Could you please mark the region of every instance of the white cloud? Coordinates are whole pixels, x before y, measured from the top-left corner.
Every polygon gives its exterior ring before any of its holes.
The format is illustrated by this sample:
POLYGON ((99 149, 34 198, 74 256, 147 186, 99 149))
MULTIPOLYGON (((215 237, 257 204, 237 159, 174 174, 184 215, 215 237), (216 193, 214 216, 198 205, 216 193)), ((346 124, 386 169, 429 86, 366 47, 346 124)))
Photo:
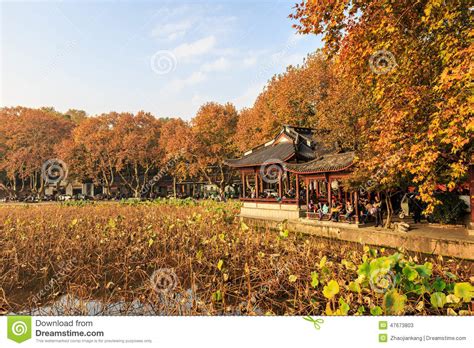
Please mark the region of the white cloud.
POLYGON ((191 43, 185 43, 178 46, 173 50, 173 52, 177 58, 186 58, 205 54, 212 50, 216 42, 216 38, 212 35, 207 37, 206 37, 191 43))
POLYGON ((255 66, 257 62, 257 60, 256 56, 252 56, 245 58, 243 61, 243 65, 244 67, 248 67, 255 66))
POLYGON ((189 19, 176 22, 172 22, 158 25, 153 29, 151 33, 152 37, 162 40, 172 41, 185 36, 188 31, 193 25, 193 21, 189 19))
POLYGON ((201 68, 202 70, 207 72, 218 71, 226 71, 231 65, 229 60, 223 57, 220 58, 212 62, 203 64, 201 68))
POLYGON ((191 102, 193 106, 198 106, 202 105, 208 101, 212 99, 212 98, 207 97, 203 96, 198 93, 195 93, 192 97, 191 102))
POLYGON ((207 78, 206 74, 200 71, 196 71, 198 72, 193 72, 189 77, 182 79, 176 79, 172 81, 171 82, 169 86, 172 91, 176 92, 181 90, 186 87, 192 86, 202 82, 206 80, 207 78))

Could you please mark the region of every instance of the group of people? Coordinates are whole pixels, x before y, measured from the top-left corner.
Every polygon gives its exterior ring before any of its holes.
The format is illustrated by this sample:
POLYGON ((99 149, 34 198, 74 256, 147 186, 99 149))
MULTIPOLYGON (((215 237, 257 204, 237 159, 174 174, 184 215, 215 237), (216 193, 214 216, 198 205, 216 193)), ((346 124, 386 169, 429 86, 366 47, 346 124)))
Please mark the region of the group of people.
MULTIPOLYGON (((321 220, 326 216, 332 221, 339 222, 343 216, 345 220, 350 223, 354 220, 356 211, 354 205, 349 201, 344 202, 334 199, 330 207, 327 202, 318 202, 316 205, 311 199, 308 205, 308 211, 318 214, 319 220, 321 220)), ((363 224, 367 223, 372 218, 375 222, 375 227, 382 226, 383 224, 383 216, 382 203, 379 197, 377 195, 373 201, 361 200, 358 207, 360 213, 359 222, 363 224)))
POLYGON ((318 214, 320 220, 322 220, 325 216, 329 216, 329 219, 336 222, 340 221, 340 217, 343 215, 346 221, 351 222, 355 215, 355 211, 354 207, 350 201, 345 202, 345 204, 341 201, 333 201, 330 208, 326 202, 319 202, 315 205, 311 199, 307 210, 318 214))
POLYGON ((360 213, 361 211, 360 219, 360 223, 365 224, 371 217, 375 222, 375 227, 383 226, 383 206, 380 199, 377 195, 374 200, 370 201, 367 199, 361 199, 360 204, 360 213))

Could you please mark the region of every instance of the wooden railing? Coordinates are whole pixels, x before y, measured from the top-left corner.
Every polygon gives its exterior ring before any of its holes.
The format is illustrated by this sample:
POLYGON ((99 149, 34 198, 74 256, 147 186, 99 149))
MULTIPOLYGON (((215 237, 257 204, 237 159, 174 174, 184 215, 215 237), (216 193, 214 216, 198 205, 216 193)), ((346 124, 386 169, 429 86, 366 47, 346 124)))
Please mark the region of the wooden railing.
MULTIPOLYGON (((241 196, 240 200, 244 202, 266 203, 275 204, 292 204, 296 205, 297 204, 297 200, 295 199, 291 199, 285 198, 281 200, 279 200, 275 198, 242 198, 241 196)), ((306 204, 301 200, 300 200, 300 204, 306 204)))

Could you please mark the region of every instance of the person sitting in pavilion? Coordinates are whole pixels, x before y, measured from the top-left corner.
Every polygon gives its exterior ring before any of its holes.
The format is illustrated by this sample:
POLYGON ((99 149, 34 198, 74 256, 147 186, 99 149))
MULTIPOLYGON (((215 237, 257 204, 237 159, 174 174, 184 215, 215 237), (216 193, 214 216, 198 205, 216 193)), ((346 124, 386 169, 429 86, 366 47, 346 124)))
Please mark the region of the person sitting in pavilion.
POLYGON ((350 223, 355 213, 354 208, 351 202, 349 201, 347 201, 346 204, 346 210, 345 217, 346 221, 350 221, 348 222, 350 223))
POLYGON ((339 221, 340 208, 338 204, 334 201, 333 201, 331 209, 331 220, 337 222, 339 221))
POLYGON ((328 214, 329 212, 329 208, 327 204, 326 203, 322 204, 320 201, 318 204, 318 208, 317 212, 319 216, 319 220, 322 220, 324 216, 328 214))

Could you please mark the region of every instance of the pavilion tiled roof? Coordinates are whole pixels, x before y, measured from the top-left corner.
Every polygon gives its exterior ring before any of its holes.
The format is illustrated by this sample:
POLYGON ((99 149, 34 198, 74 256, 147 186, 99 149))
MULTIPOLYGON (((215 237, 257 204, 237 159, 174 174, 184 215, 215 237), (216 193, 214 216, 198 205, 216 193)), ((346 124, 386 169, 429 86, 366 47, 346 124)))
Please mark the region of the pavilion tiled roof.
POLYGON ((317 173, 332 172, 341 171, 350 167, 354 163, 355 157, 355 152, 345 152, 343 153, 338 153, 326 154, 314 160, 305 163, 293 164, 286 164, 285 167, 288 171, 296 173, 317 173))
POLYGON ((249 154, 237 159, 227 159, 226 164, 231 167, 237 167, 258 166, 264 163, 271 163, 284 162, 288 160, 295 155, 295 147, 293 143, 285 142, 287 143, 279 143, 275 145, 262 146, 262 147, 255 149, 249 154))
POLYGON ((313 130, 309 128, 299 127, 284 125, 282 130, 274 139, 247 152, 241 158, 233 159, 227 159, 225 162, 228 166, 236 168, 242 167, 259 166, 265 163, 266 164, 282 162, 286 162, 295 158, 306 160, 311 160, 316 157, 314 149, 316 143, 313 137, 313 130), (277 141, 281 136, 285 136, 287 141, 277 141))

